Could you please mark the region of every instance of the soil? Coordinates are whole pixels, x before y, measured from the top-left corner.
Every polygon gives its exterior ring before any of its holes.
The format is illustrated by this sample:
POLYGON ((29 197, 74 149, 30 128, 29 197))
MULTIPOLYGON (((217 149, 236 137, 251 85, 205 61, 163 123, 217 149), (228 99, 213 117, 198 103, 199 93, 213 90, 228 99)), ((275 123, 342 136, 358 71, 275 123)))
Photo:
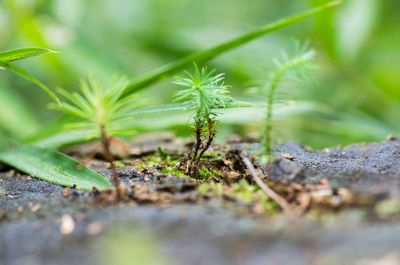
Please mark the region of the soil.
MULTIPOLYGON (((294 142, 279 145, 274 155, 278 158, 271 164, 271 178, 265 182, 288 201, 295 210, 290 214, 282 213, 273 202, 269 202, 269 210, 264 209, 256 197, 249 201, 238 198, 235 188, 242 178, 253 183, 237 154, 244 152, 253 162, 260 174, 266 171, 252 156, 258 149, 257 143, 239 141, 214 146, 206 163, 208 167, 221 173, 210 178, 208 182, 221 182, 222 194, 211 188, 205 192, 199 191, 205 180, 194 180, 163 171, 169 162, 151 163, 158 155, 157 150, 159 145, 174 158, 184 152, 190 142, 165 136, 137 139, 129 153, 120 152, 120 158, 124 166, 117 167, 121 180, 130 189, 123 201, 116 202, 113 192, 90 192, 62 187, 4 168, 0 176, 0 264, 9 265, 30 264, 243 264, 400 264, 400 188, 399 140, 392 138, 380 143, 361 144, 320 150, 312 150, 294 142)), ((88 165, 110 179, 111 172, 99 155, 88 165)), ((80 159, 84 158, 94 146, 86 145, 63 151, 80 159)))

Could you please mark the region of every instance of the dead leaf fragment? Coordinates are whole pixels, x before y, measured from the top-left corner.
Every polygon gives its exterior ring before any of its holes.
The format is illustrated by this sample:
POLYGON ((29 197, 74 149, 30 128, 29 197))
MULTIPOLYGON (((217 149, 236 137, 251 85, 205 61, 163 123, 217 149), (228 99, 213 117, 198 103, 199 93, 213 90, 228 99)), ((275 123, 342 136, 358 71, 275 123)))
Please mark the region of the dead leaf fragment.
POLYGON ((296 156, 288 154, 289 153, 281 153, 281 157, 285 158, 289 160, 293 160, 297 158, 296 156))

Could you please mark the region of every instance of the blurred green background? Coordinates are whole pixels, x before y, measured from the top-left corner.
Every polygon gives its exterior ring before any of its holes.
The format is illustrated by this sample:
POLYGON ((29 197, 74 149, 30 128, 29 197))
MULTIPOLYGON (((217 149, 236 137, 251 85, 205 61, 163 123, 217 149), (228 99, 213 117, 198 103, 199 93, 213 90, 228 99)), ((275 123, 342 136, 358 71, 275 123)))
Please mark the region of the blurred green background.
MULTIPOLYGON (((201 49, 209 47, 282 17, 328 1, 318 0, 201 0, 2 0, 0 4, 0 50, 5 50, 26 47, 46 47, 60 52, 17 63, 51 88, 59 86, 69 89, 77 89, 80 80, 91 74, 106 82, 113 74, 124 74, 131 78, 201 49)), ((243 97, 245 90, 260 80, 266 80, 265 68, 277 52, 288 45, 291 39, 295 38, 301 41, 310 40, 311 46, 317 50, 318 67, 315 71, 313 81, 293 91, 292 100, 300 102, 298 111, 293 111, 278 122, 277 138, 281 141, 296 140, 315 148, 366 141, 383 140, 390 133, 398 134, 400 130, 400 119, 397 114, 400 110, 400 0, 345 0, 341 6, 273 34, 269 35, 211 61, 209 66, 227 74, 227 83, 232 85, 233 96, 243 97), (313 107, 306 107, 307 111, 301 110, 304 105, 313 107)), ((0 71, 0 140, 23 137, 40 129, 43 124, 56 118, 59 114, 46 108, 49 97, 39 88, 16 75, 6 71, 0 71)), ((242 135, 254 131, 261 131, 262 115, 247 115, 237 124, 230 122, 220 127, 220 138, 233 133, 242 135)), ((169 103, 176 88, 169 79, 143 91, 150 104, 169 103)), ((162 127, 173 127, 180 135, 189 132, 185 126, 177 126, 173 119, 163 119, 162 127)))

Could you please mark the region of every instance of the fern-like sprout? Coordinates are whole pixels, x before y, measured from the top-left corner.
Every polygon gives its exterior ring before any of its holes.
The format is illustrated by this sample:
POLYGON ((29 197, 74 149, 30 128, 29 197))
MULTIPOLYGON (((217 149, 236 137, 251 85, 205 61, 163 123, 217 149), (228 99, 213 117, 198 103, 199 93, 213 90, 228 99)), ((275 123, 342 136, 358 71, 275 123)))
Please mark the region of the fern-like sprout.
POLYGON ((127 113, 137 108, 137 96, 134 95, 126 97, 122 97, 123 93, 129 82, 125 77, 112 79, 108 86, 103 86, 93 78, 89 78, 88 82, 84 81, 81 82, 81 92, 70 92, 60 88, 58 91, 67 101, 62 101, 60 105, 54 105, 55 108, 71 115, 79 118, 79 121, 70 123, 66 125, 68 129, 89 129, 88 137, 100 137, 106 158, 111 166, 113 176, 112 181, 115 187, 119 187, 120 182, 114 162, 114 157, 110 149, 111 137, 117 135, 129 134, 132 132, 119 129, 124 122, 128 119, 127 113))
POLYGON ((193 149, 189 154, 188 174, 191 176, 197 176, 199 163, 203 155, 210 147, 216 133, 217 118, 219 113, 218 109, 224 108, 229 106, 236 101, 230 96, 229 87, 224 84, 224 74, 216 74, 216 70, 208 71, 206 66, 201 69, 195 64, 194 67, 194 74, 185 71, 185 77, 177 77, 174 83, 185 88, 179 91, 175 95, 175 101, 180 101, 184 100, 187 105, 189 110, 193 111, 193 121, 192 130, 195 132, 196 142, 193 149))
POLYGON ((269 174, 270 163, 272 159, 272 123, 273 109, 276 91, 281 88, 290 86, 293 87, 296 83, 301 82, 304 78, 308 76, 308 73, 313 64, 313 60, 315 56, 315 51, 308 48, 308 44, 301 45, 299 42, 295 42, 289 51, 283 51, 281 58, 273 58, 273 66, 268 75, 268 80, 263 90, 263 95, 267 101, 265 128, 264 139, 264 147, 267 160, 267 169, 269 174))

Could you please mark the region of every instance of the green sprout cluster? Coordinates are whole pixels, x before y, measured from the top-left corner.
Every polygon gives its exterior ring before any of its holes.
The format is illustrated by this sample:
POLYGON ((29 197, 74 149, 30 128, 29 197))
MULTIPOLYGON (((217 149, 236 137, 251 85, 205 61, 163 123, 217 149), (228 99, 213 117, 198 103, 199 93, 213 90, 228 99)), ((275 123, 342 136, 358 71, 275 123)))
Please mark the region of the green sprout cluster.
POLYGON ((175 100, 180 101, 184 100, 189 110, 193 111, 193 122, 191 128, 195 135, 196 142, 193 148, 189 154, 188 170, 187 174, 193 177, 198 174, 199 163, 203 155, 210 147, 217 132, 216 128, 218 121, 219 110, 232 105, 235 101, 230 95, 229 86, 224 84, 224 74, 216 74, 216 70, 208 71, 206 66, 201 69, 195 64, 194 74, 185 71, 185 77, 177 77, 174 83, 185 88, 183 88, 175 94, 175 100))

